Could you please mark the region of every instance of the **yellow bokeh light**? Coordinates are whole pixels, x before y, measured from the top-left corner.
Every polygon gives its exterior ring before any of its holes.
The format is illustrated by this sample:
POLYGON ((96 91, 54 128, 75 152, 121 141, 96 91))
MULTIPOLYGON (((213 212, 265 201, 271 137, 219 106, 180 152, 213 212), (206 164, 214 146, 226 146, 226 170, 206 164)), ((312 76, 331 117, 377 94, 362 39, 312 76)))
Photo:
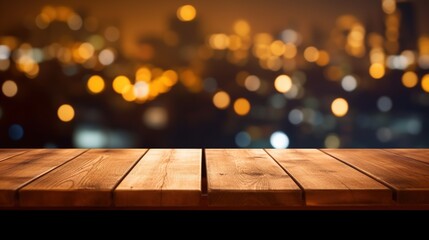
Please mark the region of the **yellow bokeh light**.
POLYGON ((94 53, 94 47, 89 43, 83 43, 79 46, 78 51, 79 55, 82 59, 86 60, 92 57, 94 53))
POLYGON ((235 111, 237 115, 243 116, 248 114, 251 108, 251 106, 248 100, 244 98, 238 98, 234 103, 234 111, 235 111))
POLYGON ((222 50, 226 49, 229 45, 229 37, 225 34, 214 34, 210 36, 209 41, 210 46, 214 49, 221 50, 222 50))
POLYGON ((250 32, 250 26, 248 22, 244 20, 239 20, 234 23, 234 29, 235 33, 236 33, 241 36, 245 36, 249 34, 250 32))
POLYGON ((331 109, 334 115, 338 117, 342 117, 346 115, 348 111, 349 108, 348 103, 345 99, 341 98, 338 98, 334 100, 331 105, 331 109))
POLYGON ((277 91, 281 93, 285 93, 289 91, 292 87, 292 81, 290 77, 286 75, 280 75, 275 79, 274 86, 277 91))
POLYGON ((18 86, 17 85, 14 81, 10 80, 6 80, 2 85, 2 91, 5 96, 9 97, 13 97, 17 94, 18 90, 18 86))
POLYGON ((385 68, 383 64, 377 63, 375 63, 370 66, 369 72, 372 78, 377 79, 381 79, 385 74, 385 68))
POLYGON ((136 81, 143 81, 150 82, 151 78, 152 78, 152 74, 150 69, 146 67, 140 67, 136 72, 136 81))
POLYGON ((94 75, 89 78, 87 82, 87 87, 90 92, 94 94, 97 94, 103 91, 105 87, 105 83, 102 77, 98 76, 99 75, 94 75))
POLYGON ((291 59, 295 57, 297 53, 297 47, 292 43, 288 43, 284 45, 285 47, 284 58, 289 59, 291 59))
POLYGON ((63 104, 58 108, 57 113, 59 119, 64 122, 68 122, 72 120, 74 118, 75 114, 74 108, 71 105, 67 104, 63 104))
POLYGON ((279 40, 276 40, 270 44, 270 49, 272 54, 276 56, 280 56, 284 54, 286 49, 286 48, 283 42, 279 40))
POLYGON ((316 62, 317 65, 321 66, 325 66, 329 64, 330 60, 330 56, 328 52, 322 50, 322 51, 319 52, 319 57, 316 62))
POLYGON ((393 14, 396 10, 396 1, 394 0, 384 0, 382 1, 382 5, 383 11, 387 14, 393 14))
POLYGON ((123 90, 122 95, 123 99, 129 102, 135 101, 136 99, 135 91, 134 90, 134 86, 130 84, 131 85, 127 85, 123 90))
POLYGON ((339 137, 335 134, 329 134, 325 139, 324 143, 326 148, 336 148, 340 147, 341 143, 341 141, 339 137))
POLYGON ((112 84, 112 86, 115 92, 119 94, 122 94, 127 86, 131 85, 131 83, 129 79, 125 76, 117 76, 114 80, 112 84))
POLYGON ((429 93, 429 74, 427 74, 423 76, 421 84, 422 88, 424 91, 429 93))
POLYGON ((319 56, 319 50, 317 48, 310 46, 311 47, 307 47, 304 52, 304 58, 309 62, 316 62, 318 60, 319 56))
POLYGON ((179 7, 177 11, 177 15, 178 19, 185 22, 194 20, 196 16, 196 8, 191 5, 186 5, 179 7))
POLYGON ((178 74, 173 70, 168 70, 164 72, 162 78, 161 76, 162 81, 166 86, 170 87, 177 83, 178 79, 178 74))
POLYGON ((230 98, 228 94, 229 93, 227 93, 223 91, 218 91, 213 97, 213 103, 217 108, 221 109, 225 109, 229 106, 230 102, 230 98))
POLYGON ((405 87, 410 88, 415 87, 417 85, 418 81, 418 77, 416 73, 411 71, 407 71, 409 72, 405 72, 402 77, 402 83, 405 87))

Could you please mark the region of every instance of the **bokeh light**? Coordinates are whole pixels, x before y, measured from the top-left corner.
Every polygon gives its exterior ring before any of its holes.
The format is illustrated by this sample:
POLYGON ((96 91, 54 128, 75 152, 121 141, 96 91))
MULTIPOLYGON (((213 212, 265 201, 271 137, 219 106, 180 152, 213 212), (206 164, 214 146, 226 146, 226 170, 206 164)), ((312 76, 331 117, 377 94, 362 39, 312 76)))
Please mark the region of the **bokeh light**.
POLYGON ((196 16, 196 12, 197 14, 195 7, 191 5, 184 5, 180 7, 179 7, 177 11, 177 17, 182 21, 186 22, 194 20, 196 16))
POLYGON ((237 146, 242 148, 247 147, 251 144, 251 136, 246 131, 242 131, 238 133, 237 133, 235 137, 235 142, 237 146))
POLYGON ((9 136, 12 140, 17 141, 23 138, 24 134, 24 130, 22 126, 18 124, 14 124, 9 127, 9 136))
POLYGON ((230 102, 230 96, 224 91, 218 91, 213 97, 213 103, 217 108, 221 109, 225 109, 229 106, 230 102))
POLYGON ((87 87, 90 92, 94 94, 96 94, 100 93, 104 90, 105 86, 105 83, 102 77, 97 75, 94 75, 89 78, 87 82, 87 87))
POLYGON ((382 112, 387 112, 391 110, 393 106, 392 99, 387 96, 381 96, 377 101, 377 105, 378 109, 382 112))
POLYGON ((64 122, 69 122, 74 119, 75 113, 74 109, 71 105, 67 104, 63 104, 58 108, 57 113, 59 119, 64 122))
POLYGON ((131 85, 131 83, 129 79, 125 76, 124 76, 120 75, 122 76, 117 76, 113 81, 112 86, 115 92, 119 94, 122 94, 126 88, 127 87, 131 85))
POLYGON ((290 142, 288 137, 284 132, 280 131, 275 131, 277 132, 272 133, 270 137, 270 142, 271 146, 277 149, 281 149, 288 148, 290 142))
POLYGON ((162 129, 166 127, 168 123, 168 113, 165 108, 161 107, 150 107, 144 112, 143 117, 143 121, 146 126, 153 129, 162 129))
POLYGON ((429 93, 429 74, 427 74, 423 76, 421 83, 422 88, 424 91, 429 93))
POLYGON ((331 105, 331 110, 334 115, 338 117, 342 117, 346 115, 348 111, 349 108, 348 103, 344 98, 338 98, 334 100, 331 105))
POLYGON ((234 110, 237 115, 243 116, 248 114, 251 108, 251 106, 248 100, 244 98, 238 98, 234 103, 234 110))
POLYGON ((2 85, 2 90, 3 94, 7 97, 13 97, 17 94, 18 90, 18 86, 17 85, 14 81, 10 80, 6 80, 2 85))
POLYGON ((326 148, 339 148, 341 144, 341 141, 339 137, 335 134, 329 134, 325 139, 324 144, 326 148))
POLYGON ((405 72, 402 77, 402 83, 405 87, 410 88, 412 88, 416 86, 418 82, 418 77, 416 73, 411 71, 407 71, 409 72, 405 72))
POLYGON ((380 79, 384 77, 385 73, 385 68, 382 64, 378 63, 375 63, 370 66, 369 72, 372 78, 376 79, 380 79))
POLYGON ((278 92, 283 93, 287 93, 292 87, 292 81, 290 77, 286 75, 280 75, 275 79, 274 86, 275 88, 278 92))

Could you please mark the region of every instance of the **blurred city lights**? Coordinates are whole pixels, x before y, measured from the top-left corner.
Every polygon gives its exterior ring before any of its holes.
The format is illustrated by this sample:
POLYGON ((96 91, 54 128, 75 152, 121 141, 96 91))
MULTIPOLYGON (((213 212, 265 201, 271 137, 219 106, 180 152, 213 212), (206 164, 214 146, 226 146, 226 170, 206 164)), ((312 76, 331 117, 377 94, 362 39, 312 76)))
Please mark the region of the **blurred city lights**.
POLYGON ((216 107, 220 109, 224 109, 228 107, 230 103, 230 99, 229 94, 223 91, 218 91, 213 97, 213 103, 216 107))
POLYGON ((274 86, 277 91, 281 93, 285 93, 289 91, 292 87, 292 81, 290 77, 286 75, 280 75, 275 79, 274 86))
POLYGON ((18 86, 17 85, 14 81, 10 80, 6 80, 2 85, 2 90, 3 94, 7 97, 13 97, 17 94, 18 90, 18 86))
POLYGON ((251 106, 248 100, 244 98, 238 98, 234 103, 234 111, 235 111, 237 115, 243 116, 248 114, 251 108, 251 106))
POLYGON ((74 118, 75 114, 74 108, 71 105, 67 104, 63 104, 58 108, 57 113, 59 119, 64 122, 68 122, 72 120, 74 118))
POLYGON ((338 98, 334 100, 331 105, 331 109, 334 115, 338 117, 342 117, 346 115, 348 111, 349 108, 348 103, 345 99, 341 98, 338 98))
POLYGON ((273 133, 272 133, 270 137, 270 143, 272 146, 273 147, 277 149, 283 149, 288 147, 289 145, 289 139, 287 135, 283 132, 281 131, 277 131, 273 133))
POLYGON ((103 91, 105 87, 105 84, 103 78, 97 75, 94 75, 89 78, 87 82, 87 87, 90 92, 94 94, 97 94, 103 91))
POLYGON ((183 5, 185 6, 181 6, 177 11, 177 16, 180 20, 185 22, 190 21, 192 21, 196 16, 196 8, 191 5, 183 5))

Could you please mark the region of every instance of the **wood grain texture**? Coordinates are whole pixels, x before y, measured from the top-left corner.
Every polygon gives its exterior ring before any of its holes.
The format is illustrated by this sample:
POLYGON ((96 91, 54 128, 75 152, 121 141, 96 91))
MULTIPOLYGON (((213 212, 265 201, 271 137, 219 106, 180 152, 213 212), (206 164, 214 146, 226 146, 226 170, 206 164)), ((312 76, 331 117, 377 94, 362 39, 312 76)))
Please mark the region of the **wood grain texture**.
POLYGON ((302 199, 302 193, 300 189, 286 172, 262 149, 207 149, 205 153, 206 157, 208 188, 208 197, 209 205, 214 206, 264 206, 268 207, 273 206, 298 205, 303 204, 302 199))
POLYGON ((266 151, 297 181, 304 190, 306 204, 314 206, 323 205, 337 205, 382 204, 392 204, 392 191, 380 183, 358 171, 316 149, 267 149, 266 151))
POLYGON ((199 205, 201 194, 201 173, 202 149, 150 149, 145 155, 118 186, 115 191, 115 205, 120 206, 192 206, 199 205))
POLYGON ((361 170, 391 187, 396 192, 396 201, 399 203, 414 204, 429 204, 429 165, 392 153, 377 149, 324 149, 323 151, 361 170))
POLYGON ((2 161, 12 157, 23 153, 29 151, 29 149, 0 149, 0 161, 2 161))
POLYGON ((410 158, 429 164, 429 149, 384 149, 384 150, 400 155, 410 158))
POLYGON ((0 206, 12 206, 16 205, 16 193, 19 188, 40 176, 50 171, 56 167, 66 162, 85 151, 86 150, 74 149, 39 149, 37 150, 32 150, 24 153, 4 160, 0 162, 0 206))
POLYGON ((20 205, 25 206, 52 207, 83 206, 104 207, 112 205, 112 191, 123 177, 142 156, 148 150, 144 149, 91 149, 78 157, 49 173, 31 183, 20 190, 20 205))

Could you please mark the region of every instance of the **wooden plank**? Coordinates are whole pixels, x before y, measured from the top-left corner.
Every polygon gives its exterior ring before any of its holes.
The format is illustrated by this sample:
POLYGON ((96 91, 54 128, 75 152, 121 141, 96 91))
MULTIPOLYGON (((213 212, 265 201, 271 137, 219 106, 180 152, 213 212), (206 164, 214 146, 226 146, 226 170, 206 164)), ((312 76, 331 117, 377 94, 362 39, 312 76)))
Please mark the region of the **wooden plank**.
POLYGON ((323 151, 363 171, 394 189, 396 194, 396 200, 399 203, 414 204, 429 204, 429 165, 424 163, 418 162, 402 156, 377 149, 327 149, 323 151))
POLYGON ((145 155, 118 186, 115 191, 115 205, 120 206, 192 206, 199 205, 201 194, 201 171, 202 149, 150 149, 145 155))
POLYGON ((208 188, 208 197, 209 205, 214 206, 262 206, 266 207, 275 206, 298 205, 302 205, 302 193, 300 189, 286 172, 262 149, 206 149, 206 157, 208 188))
POLYGON ((384 149, 387 151, 400 155, 417 160, 429 164, 429 149, 384 149))
POLYGON ((23 153, 29 151, 28 149, 0 149, 0 161, 2 161, 12 157, 23 153))
POLYGON ((323 205, 338 205, 383 204, 392 204, 392 191, 380 183, 360 172, 335 159, 316 149, 267 149, 266 151, 298 182, 305 192, 305 196, 306 204, 314 206, 323 205))
POLYGON ((54 207, 81 206, 107 207, 112 205, 112 191, 124 176, 141 157, 148 150, 144 149, 91 149, 78 157, 31 183, 20 190, 20 202, 21 206, 54 207))
POLYGON ((39 149, 37 150, 32 150, 16 156, 7 159, 0 162, 0 207, 16 205, 16 193, 19 188, 30 182, 40 176, 50 171, 56 167, 68 161, 86 150, 74 149, 39 149))

